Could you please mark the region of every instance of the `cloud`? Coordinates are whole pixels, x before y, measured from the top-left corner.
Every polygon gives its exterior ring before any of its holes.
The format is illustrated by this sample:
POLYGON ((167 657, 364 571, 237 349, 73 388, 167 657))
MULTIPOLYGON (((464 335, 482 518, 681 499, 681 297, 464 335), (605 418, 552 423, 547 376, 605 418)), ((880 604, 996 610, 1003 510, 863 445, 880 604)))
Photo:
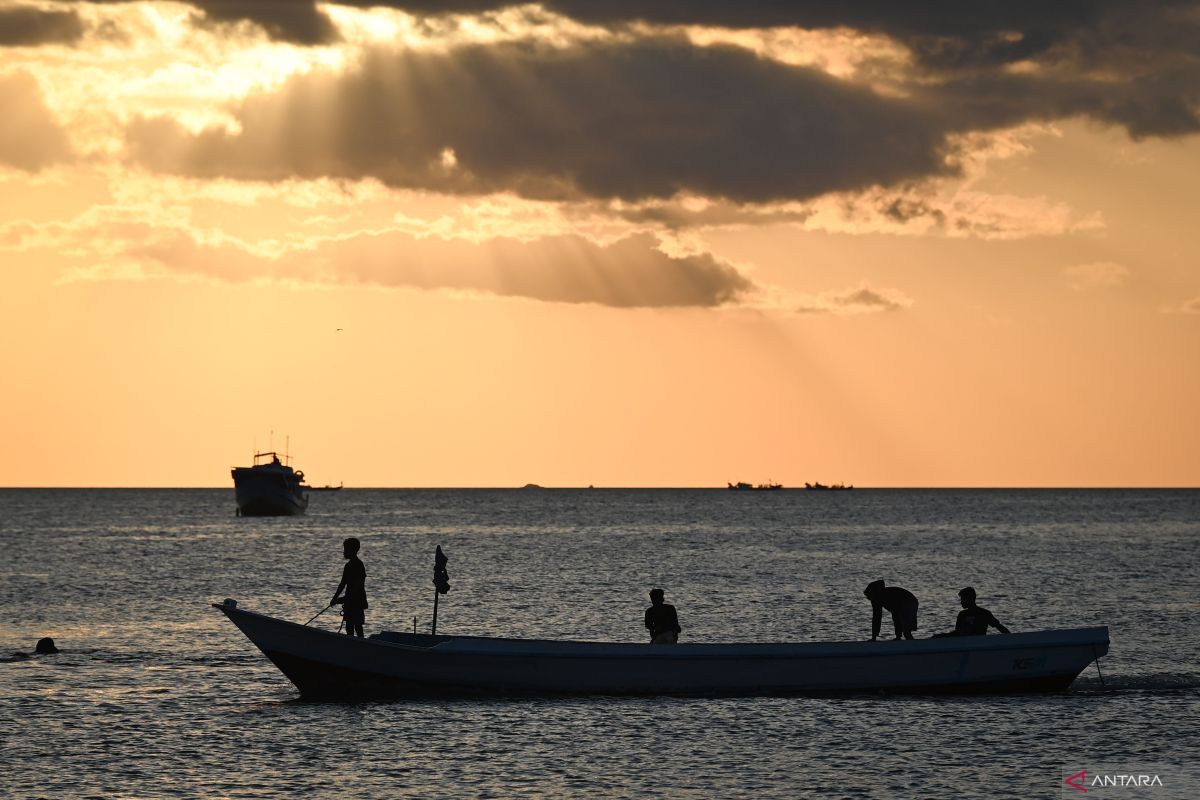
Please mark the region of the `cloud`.
MULTIPOLYGON (((950 94, 969 98, 979 88, 1008 95, 1024 110, 1008 120, 1036 118, 1039 104, 1048 104, 1055 115, 1081 113, 1126 127, 1133 136, 1175 136, 1200 131, 1200 111, 1197 107, 1198 72, 1194 45, 1200 35, 1200 8, 1194 0, 1134 3, 1123 0, 1075 0, 1047 3, 1027 1, 966 3, 943 0, 913 4, 876 0, 852 3, 830 3, 825 0, 741 0, 735 3, 724 0, 542 0, 542 9, 583 23, 630 31, 631 23, 654 26, 702 26, 730 29, 847 29, 891 38, 905 46, 929 82, 956 75, 950 94)), ((193 0, 211 19, 241 19, 256 22, 275 37, 302 44, 331 42, 336 35, 314 2, 233 2, 229 0, 193 0)), ((344 5, 396 8, 425 18, 458 14, 486 14, 523 4, 504 0, 345 0, 344 5)), ((995 99, 983 96, 981 106, 995 99)))
MULTIPOLYGON (((1200 61, 1185 43, 1200 39, 1200 13, 1170 16, 1163 8, 1132 19, 1116 5, 1096 2, 1086 14, 1072 4, 1037 13, 1020 3, 1010 12, 948 10, 949 21, 921 10, 899 15, 886 4, 854 13, 810 6, 749 4, 757 13, 700 3, 691 22, 729 15, 729 24, 763 22, 786 12, 805 25, 849 24, 894 35, 968 41, 1004 33, 1026 60, 1012 61, 998 50, 989 57, 932 55, 869 86, 804 65, 787 64, 729 44, 701 46, 687 36, 641 29, 597 38, 523 39, 429 47, 370 47, 346 70, 318 69, 291 77, 277 90, 252 95, 227 108, 230 124, 196 132, 166 116, 139 118, 128 127, 125 139, 135 160, 161 172, 249 180, 376 178, 389 186, 458 194, 505 192, 545 200, 613 199, 633 202, 691 194, 740 204, 803 200, 962 173, 979 135, 1079 115, 1126 128, 1132 136, 1178 136, 1200 131, 1200 61)), ((692 4, 649 4, 643 13, 624 3, 589 12, 586 5, 551 3, 551 9, 581 16, 682 21, 692 4)), ((947 225, 944 209, 901 204, 880 212, 897 223, 917 218, 947 225)), ((215 17, 266 13, 277 5, 201 4, 215 17)), ((452 7, 469 12, 491 4, 468 3, 452 7)))
MULTIPOLYGON (((854 32, 878 42, 892 42, 907 55, 900 64, 887 57, 887 68, 872 67, 870 80, 933 117, 941 117, 946 131, 983 130, 1031 121, 1083 116, 1125 128, 1133 137, 1177 137, 1200 132, 1200 64, 1194 43, 1200 39, 1200 4, 1195 0, 1132 3, 1122 0, 1013 1, 896 3, 885 0, 833 4, 824 0, 741 0, 735 3, 724 0, 546 0, 537 4, 489 0, 344 0, 336 6, 361 8, 360 16, 391 9, 415 15, 404 19, 409 32, 486 30, 497 34, 508 25, 524 32, 526 51, 547 50, 548 32, 582 24, 611 41, 644 42, 675 32, 685 39, 705 32, 750 32, 770 39, 774 32, 854 32)), ((202 26, 219 28, 228 23, 258 25, 273 39, 299 45, 330 45, 342 40, 337 24, 319 3, 305 0, 191 0, 202 26)), ((841 103, 818 106, 824 114, 841 115, 841 103)), ((758 89, 752 81, 741 83, 742 92, 753 97, 758 89)), ((421 83, 426 91, 439 89, 431 80, 421 83)), ((780 99, 767 92, 764 102, 780 99)), ((512 29, 499 38, 511 41, 512 29)), ((806 102, 804 95, 785 102, 806 102)))
POLYGON ((800 298, 792 307, 793 312, 799 314, 829 313, 845 315, 871 313, 902 310, 912 305, 912 300, 896 290, 892 289, 875 290, 864 283, 857 288, 839 291, 824 292, 818 295, 800 298))
POLYGON ((1174 314, 1200 315, 1200 295, 1174 306, 1169 306, 1162 309, 1163 313, 1174 314))
POLYGON ((712 307, 732 303, 751 293, 755 286, 733 267, 706 253, 674 258, 658 250, 656 238, 646 234, 630 236, 603 247, 579 236, 569 235, 524 242, 502 237, 479 244, 429 237, 417 240, 404 233, 362 237, 330 247, 326 256, 341 276, 358 282, 426 289, 453 289, 563 303, 592 303, 615 307, 712 307))
POLYGON ((0 74, 0 134, 0 162, 26 171, 37 171, 54 163, 66 160, 70 154, 70 146, 65 131, 47 108, 36 80, 26 73, 19 72, 6 75, 0 74))
POLYGON ((36 224, 16 221, 0 226, 0 248, 25 252, 44 250, 67 253, 83 265, 69 271, 66 280, 89 280, 175 277, 236 283, 261 282, 316 286, 354 285, 452 291, 557 303, 592 304, 621 308, 715 307, 747 301, 759 288, 735 268, 705 252, 676 257, 663 253, 656 238, 646 233, 628 236, 603 245, 577 235, 549 236, 526 241, 503 237, 478 242, 437 236, 419 236, 400 230, 364 231, 343 235, 246 242, 218 231, 194 228, 184 209, 131 205, 95 207, 68 223, 36 224))
POLYGON ((340 39, 338 31, 332 20, 317 7, 315 3, 304 0, 194 0, 193 5, 202 11, 202 24, 221 24, 246 22, 258 25, 273 39, 301 45, 321 45, 334 43, 340 39))
MULTIPOLYGON (((846 28, 884 34, 905 43, 927 62, 948 66, 968 64, 1011 63, 1028 59, 1089 33, 1148 18, 1159 19, 1192 5, 1188 2, 1166 2, 1132 7, 1123 0, 1075 0, 1045 4, 1025 1, 964 3, 945 0, 915 4, 876 0, 852 3, 830 3, 825 0, 741 0, 732 3, 727 0, 541 0, 540 6, 550 12, 585 23, 604 26, 623 26, 632 23, 675 26, 686 25, 738 29, 794 27, 810 29, 846 28)), ((313 18, 321 13, 315 0, 191 0, 211 19, 255 22, 277 38, 298 43, 324 41, 313 18)), ((420 16, 479 15, 526 4, 511 0, 341 0, 340 6, 389 7, 420 16)))
POLYGON ((372 50, 357 68, 343 74, 313 73, 292 78, 279 92, 250 97, 232 111, 238 130, 211 129, 195 136, 167 119, 142 119, 129 127, 128 142, 135 159, 157 170, 201 176, 264 180, 329 177, 378 179, 391 186, 474 194, 508 190, 532 198, 664 198, 685 192, 743 202, 801 198, 950 172, 944 157, 944 130, 937 114, 833 78, 820 71, 766 61, 739 47, 698 48, 677 37, 584 43, 558 49, 511 43, 456 48, 448 53, 372 50))
POLYGON ((70 44, 78 41, 84 33, 84 25, 75 10, 52 10, 29 6, 17 6, 0 7, 0 47, 23 47, 50 44, 70 44))
POLYGON ((1130 275, 1129 269, 1120 264, 1109 262, 1097 262, 1070 266, 1063 269, 1063 275, 1069 287, 1077 292, 1090 291, 1114 288, 1124 283, 1130 275))

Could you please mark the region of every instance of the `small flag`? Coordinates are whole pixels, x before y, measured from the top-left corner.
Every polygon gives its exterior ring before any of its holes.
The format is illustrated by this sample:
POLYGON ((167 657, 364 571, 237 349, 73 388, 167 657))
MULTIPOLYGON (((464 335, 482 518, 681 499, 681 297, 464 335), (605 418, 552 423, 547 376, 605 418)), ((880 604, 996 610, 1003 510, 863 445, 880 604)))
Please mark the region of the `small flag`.
POLYGON ((439 595, 448 593, 450 586, 446 565, 448 562, 448 558, 443 552, 439 544, 436 549, 433 582, 439 595))

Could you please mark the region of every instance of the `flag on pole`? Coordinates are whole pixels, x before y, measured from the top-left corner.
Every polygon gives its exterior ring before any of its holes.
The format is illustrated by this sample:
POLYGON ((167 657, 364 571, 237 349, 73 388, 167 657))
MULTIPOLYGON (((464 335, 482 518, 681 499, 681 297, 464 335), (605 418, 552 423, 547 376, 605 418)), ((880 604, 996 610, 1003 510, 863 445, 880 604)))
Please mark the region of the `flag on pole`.
POLYGON ((439 544, 436 549, 433 582, 439 595, 448 593, 450 586, 446 565, 448 562, 448 558, 443 552, 439 544))

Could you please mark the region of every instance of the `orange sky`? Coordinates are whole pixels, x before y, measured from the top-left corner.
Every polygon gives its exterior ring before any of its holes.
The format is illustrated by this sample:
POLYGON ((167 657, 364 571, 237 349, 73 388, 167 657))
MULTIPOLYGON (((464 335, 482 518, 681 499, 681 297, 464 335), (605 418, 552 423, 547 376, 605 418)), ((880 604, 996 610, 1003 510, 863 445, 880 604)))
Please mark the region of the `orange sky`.
POLYGON ((864 15, 801 3, 786 12, 751 2, 721 9, 664 2, 648 17, 634 5, 464 3, 464 13, 429 16, 422 0, 364 8, 318 4, 0 2, 0 486, 230 486, 229 467, 285 440, 311 482, 367 486, 723 486, 726 481, 843 481, 861 486, 1200 486, 1200 271, 1195 243, 1200 145, 1200 59, 1193 53, 1200 12, 1188 2, 1129 21, 1120 5, 1098 1, 1086 17, 1018 10, 998 22, 968 8, 951 25, 907 6, 864 15))

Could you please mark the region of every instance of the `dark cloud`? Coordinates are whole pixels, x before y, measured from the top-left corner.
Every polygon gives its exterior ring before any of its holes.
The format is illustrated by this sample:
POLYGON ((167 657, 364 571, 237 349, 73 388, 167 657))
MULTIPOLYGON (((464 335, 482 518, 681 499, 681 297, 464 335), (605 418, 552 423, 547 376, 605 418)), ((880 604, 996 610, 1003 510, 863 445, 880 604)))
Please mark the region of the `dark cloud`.
MULTIPOLYGON (((798 200, 954 173, 956 134, 1080 116, 1125 128, 1133 138, 1200 133, 1200 3, 1133 4, 1095 0, 960 3, 656 2, 549 0, 547 8, 582 20, 613 25, 632 20, 751 26, 786 24, 814 27, 845 26, 888 34, 908 44, 921 62, 914 72, 887 76, 898 93, 885 95, 817 70, 783 64, 732 46, 697 47, 681 36, 646 33, 556 47, 528 41, 453 47, 443 52, 375 49, 346 74, 312 73, 296 77, 275 93, 249 98, 234 110, 239 132, 211 130, 196 136, 167 120, 137 122, 128 133, 134 158, 161 171, 270 181, 291 178, 376 178, 389 185, 454 193, 509 191, 532 198, 662 199, 683 192, 742 203, 798 200)), ((210 21, 251 20, 296 42, 326 41, 337 35, 331 22, 310 3, 197 1, 210 21)), ((387 4, 426 14, 495 10, 505 3, 412 1, 387 4)), ((924 208, 899 205, 882 211, 897 222, 924 214, 924 208)))
POLYGON ((712 307, 739 301, 756 287, 731 266, 706 254, 675 258, 658 251, 655 238, 637 234, 604 247, 576 235, 543 238, 527 242, 506 238, 477 243, 435 237, 417 237, 399 232, 367 234, 331 241, 273 260, 252 255, 232 245, 203 245, 188 233, 180 231, 168 236, 148 232, 153 243, 131 242, 125 254, 136 259, 149 261, 169 270, 236 281, 267 278, 311 282, 361 284, 431 290, 455 290, 560 303, 593 304, 624 308, 712 307))
POLYGON ((49 44, 65 44, 74 43, 83 36, 84 26, 75 10, 53 10, 22 6, 0 7, 0 46, 31 46, 49 44))
MULTIPOLYGON (((847 28, 889 36, 907 45, 924 64, 945 68, 1011 63, 1038 57, 1069 42, 1151 20, 1166 34, 1172 22, 1196 10, 1195 0, 1163 0, 1153 3, 1131 3, 1126 0, 924 0, 918 3, 872 0, 838 3, 821 0, 597 0, 542 0, 540 5, 551 12, 586 23, 612 27, 637 22, 659 25, 698 25, 740 29, 790 27, 813 29, 847 28)), ((327 40, 313 34, 322 26, 314 21, 322 16, 313 0, 283 2, 228 0, 191 0, 211 18, 248 20, 261 25, 274 37, 304 44, 327 40)), ((341 4, 362 7, 389 7, 424 16, 487 13, 525 4, 508 0, 340 0, 341 4)))
POLYGON ((204 21, 217 24, 247 22, 258 25, 273 39, 301 45, 317 45, 337 42, 340 37, 336 27, 326 14, 320 11, 315 4, 304 0, 194 0, 193 5, 202 11, 204 21))
POLYGON ((529 197, 663 198, 683 191, 741 201, 808 198, 829 192, 889 184, 946 172, 943 114, 912 100, 886 98, 816 70, 784 65, 732 47, 698 48, 674 37, 586 44, 566 48, 543 48, 522 44, 462 47, 446 53, 376 51, 346 75, 310 74, 295 77, 277 93, 250 98, 234 111, 240 132, 210 131, 194 136, 167 120, 140 121, 128 132, 134 158, 157 169, 197 175, 269 180, 297 177, 377 178, 390 185, 456 192, 514 191, 529 197))
POLYGON ((0 139, 0 162, 27 171, 36 171, 67 158, 70 154, 70 146, 65 131, 44 104, 40 89, 35 79, 22 71, 6 76, 0 74, 0 139))

